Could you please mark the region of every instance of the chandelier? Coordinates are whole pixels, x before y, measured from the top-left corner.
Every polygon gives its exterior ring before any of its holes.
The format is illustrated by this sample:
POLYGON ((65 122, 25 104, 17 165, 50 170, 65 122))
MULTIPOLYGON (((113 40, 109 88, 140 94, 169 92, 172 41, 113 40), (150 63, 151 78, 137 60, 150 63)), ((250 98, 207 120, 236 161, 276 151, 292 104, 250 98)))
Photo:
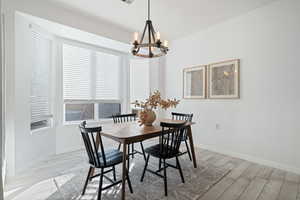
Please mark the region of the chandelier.
POLYGON ((159 57, 167 54, 168 50, 168 41, 166 40, 162 42, 160 37, 160 33, 155 31, 153 27, 152 22, 150 19, 150 0, 148 0, 148 18, 146 21, 145 27, 143 31, 143 33, 139 41, 139 37, 138 32, 134 32, 134 40, 133 44, 132 53, 135 57, 136 56, 147 58, 159 57))

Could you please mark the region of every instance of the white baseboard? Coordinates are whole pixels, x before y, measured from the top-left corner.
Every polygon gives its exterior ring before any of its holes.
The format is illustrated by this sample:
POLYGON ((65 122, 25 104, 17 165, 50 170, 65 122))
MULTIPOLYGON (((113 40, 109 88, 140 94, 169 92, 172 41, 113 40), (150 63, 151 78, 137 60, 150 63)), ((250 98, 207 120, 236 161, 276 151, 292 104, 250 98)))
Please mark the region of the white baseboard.
POLYGON ((195 145, 199 148, 205 149, 211 151, 223 154, 234 157, 238 158, 252 162, 271 167, 279 169, 286 171, 292 172, 300 175, 300 168, 297 168, 289 165, 278 163, 273 161, 267 160, 249 155, 235 152, 231 151, 221 148, 217 147, 213 145, 208 145, 202 144, 200 145, 195 145))

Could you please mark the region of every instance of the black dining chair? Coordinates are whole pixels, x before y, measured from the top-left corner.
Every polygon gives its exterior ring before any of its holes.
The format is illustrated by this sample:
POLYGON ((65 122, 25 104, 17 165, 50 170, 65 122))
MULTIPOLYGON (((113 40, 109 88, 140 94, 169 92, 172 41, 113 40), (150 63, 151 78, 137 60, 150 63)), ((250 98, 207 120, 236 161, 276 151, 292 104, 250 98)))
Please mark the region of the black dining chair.
MULTIPOLYGON (((90 167, 88 173, 84 186, 82 193, 84 195, 89 181, 96 177, 100 176, 100 179, 97 200, 101 200, 102 191, 121 183, 123 180, 116 180, 115 166, 123 162, 123 153, 116 149, 114 150, 105 150, 102 140, 101 134, 102 128, 101 126, 97 127, 89 128, 86 127, 86 120, 79 125, 79 127, 84 143, 87 154, 90 167), (106 178, 111 184, 107 186, 103 187, 103 178, 106 178), (113 180, 104 174, 106 174, 110 172, 114 173, 113 174, 113 180), (98 174, 94 175, 93 173, 95 169, 99 169, 102 171, 98 174), (105 170, 106 168, 112 168, 107 170, 105 170)), ((126 172, 126 177, 131 194, 133 192, 129 176, 128 175, 128 169, 126 172)))
POLYGON ((182 154, 179 150, 182 139, 187 128, 184 123, 169 123, 161 122, 162 132, 159 138, 159 144, 150 147, 145 149, 145 151, 148 155, 146 161, 146 162, 141 179, 141 183, 144 178, 145 172, 148 171, 164 179, 165 196, 169 195, 168 194, 167 183, 167 170, 166 172, 167 167, 171 167, 179 170, 182 182, 185 183, 184 178, 178 157, 182 154), (149 163, 150 155, 163 161, 163 167, 161 167, 156 171, 151 170, 147 168, 149 163), (176 160, 176 166, 165 161, 173 158, 177 159, 176 160), (163 175, 159 174, 163 169, 163 175))
MULTIPOLYGON (((131 114, 113 115, 112 117, 115 124, 119 123, 132 122, 137 120, 137 114, 135 113, 133 113, 131 114)), ((134 157, 134 155, 138 153, 139 154, 143 155, 143 156, 146 161, 146 156, 144 151, 144 147, 142 142, 140 142, 140 144, 142 152, 139 151, 134 148, 134 143, 128 144, 128 160, 127 165, 128 163, 128 170, 130 165, 129 161, 130 155, 133 159, 134 157)), ((120 142, 118 148, 120 151, 121 145, 121 143, 120 142)))
MULTIPOLYGON (((181 120, 185 121, 192 122, 193 114, 187 114, 172 112, 171 115, 172 115, 172 119, 175 120, 181 120)), ((187 130, 186 130, 182 139, 182 142, 185 142, 186 148, 187 150, 184 152, 182 152, 182 156, 183 155, 187 153, 189 157, 189 158, 192 162, 192 159, 190 149, 188 143, 188 139, 189 139, 187 135, 187 130)))

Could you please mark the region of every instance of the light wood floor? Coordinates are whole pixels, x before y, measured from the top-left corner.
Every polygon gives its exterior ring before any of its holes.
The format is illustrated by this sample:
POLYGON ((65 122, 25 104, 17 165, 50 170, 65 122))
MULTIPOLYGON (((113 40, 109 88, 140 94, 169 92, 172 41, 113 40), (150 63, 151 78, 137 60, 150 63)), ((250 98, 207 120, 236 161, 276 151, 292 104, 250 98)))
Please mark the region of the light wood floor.
MULTIPOLYGON (((223 155, 202 149, 197 149, 201 154, 202 156, 198 158, 198 162, 205 161, 217 166, 225 166, 231 169, 231 172, 225 176, 222 180, 215 185, 206 193, 196 200, 300 200, 300 176, 296 174, 264 166, 239 159, 223 155)), ((17 199, 20 193, 24 192, 24 186, 39 182, 41 183, 53 180, 50 178, 57 176, 58 173, 71 167, 86 154, 82 151, 78 151, 70 153, 54 156, 37 167, 34 167, 14 180, 9 180, 6 186, 5 200, 17 199)), ((30 195, 41 195, 42 192, 46 193, 57 188, 57 183, 55 182, 53 188, 46 187, 45 189, 42 183, 39 188, 35 188, 30 195)))

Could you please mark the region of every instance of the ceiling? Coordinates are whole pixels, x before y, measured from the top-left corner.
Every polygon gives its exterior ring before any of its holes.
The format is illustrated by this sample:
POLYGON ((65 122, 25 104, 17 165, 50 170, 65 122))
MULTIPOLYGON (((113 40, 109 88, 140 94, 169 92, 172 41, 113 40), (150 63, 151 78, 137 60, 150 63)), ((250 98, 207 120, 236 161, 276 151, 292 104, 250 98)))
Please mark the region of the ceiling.
MULTIPOLYGON (((169 40, 173 40, 192 33, 200 31, 208 27, 229 19, 243 14, 272 2, 276 0, 151 0, 151 17, 155 29, 161 33, 162 38, 166 38, 169 40)), ((118 0, 48 0, 67 8, 88 16, 99 18, 119 26, 133 32, 136 31, 142 31, 144 26, 147 14, 147 0, 136 0, 131 4, 127 4, 118 0)))

